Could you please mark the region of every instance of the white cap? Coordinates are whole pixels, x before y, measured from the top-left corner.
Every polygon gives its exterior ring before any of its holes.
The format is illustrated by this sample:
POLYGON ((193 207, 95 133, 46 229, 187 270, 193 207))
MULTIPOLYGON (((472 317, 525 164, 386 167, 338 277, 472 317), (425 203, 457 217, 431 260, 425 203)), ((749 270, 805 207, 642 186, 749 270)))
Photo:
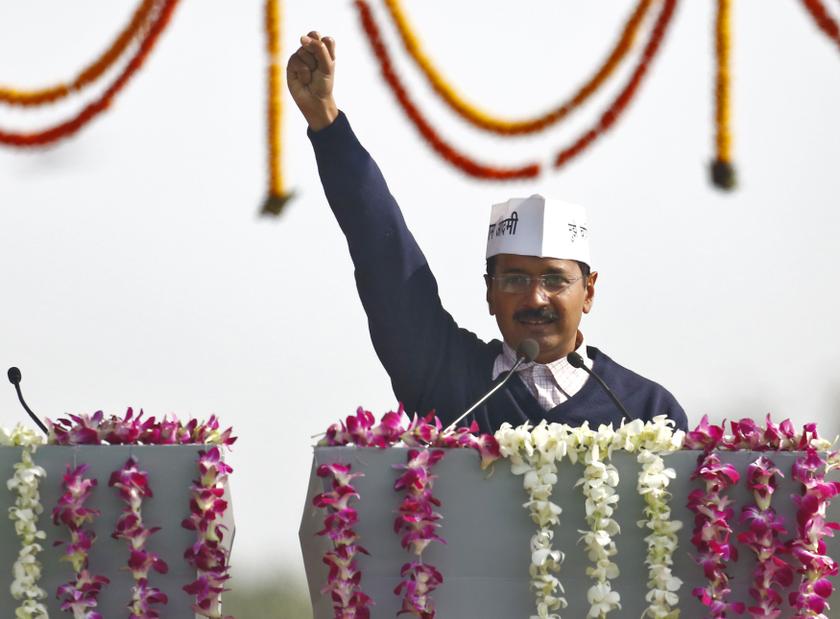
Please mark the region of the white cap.
POLYGON ((589 245, 589 231, 585 209, 581 206, 557 200, 548 199, 536 194, 526 198, 513 198, 503 203, 493 205, 488 232, 486 258, 501 254, 510 254, 572 260, 583 262, 591 267, 589 245))

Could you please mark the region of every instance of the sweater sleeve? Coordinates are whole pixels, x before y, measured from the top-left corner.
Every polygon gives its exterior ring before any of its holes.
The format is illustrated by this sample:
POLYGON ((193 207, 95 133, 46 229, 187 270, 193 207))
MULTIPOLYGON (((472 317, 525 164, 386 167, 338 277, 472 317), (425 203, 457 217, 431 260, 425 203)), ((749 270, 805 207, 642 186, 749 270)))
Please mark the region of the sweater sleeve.
POLYGON ((468 395, 453 399, 452 384, 446 384, 453 369, 475 367, 475 360, 485 345, 474 334, 459 328, 440 302, 437 285, 424 256, 410 231, 377 165, 356 138, 345 115, 341 113, 332 125, 317 132, 309 131, 326 197, 342 231, 346 237, 354 266, 357 289, 368 319, 372 342, 378 356, 390 377, 395 395, 409 411, 423 413, 435 407, 444 419, 460 407, 468 395), (445 414, 440 408, 453 409, 445 414))

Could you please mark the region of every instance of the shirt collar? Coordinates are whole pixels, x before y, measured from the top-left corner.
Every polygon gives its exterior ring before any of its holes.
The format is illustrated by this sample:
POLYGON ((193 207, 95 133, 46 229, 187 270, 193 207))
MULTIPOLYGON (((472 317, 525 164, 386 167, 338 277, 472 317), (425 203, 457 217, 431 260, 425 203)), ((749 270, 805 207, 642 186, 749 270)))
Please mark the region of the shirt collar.
MULTIPOLYGON (((522 372, 530 369, 535 366, 544 365, 556 378, 564 374, 579 372, 583 372, 584 370, 572 367, 565 356, 546 364, 539 364, 535 362, 522 363, 517 370, 517 372, 522 372)), ((510 370, 515 364, 517 357, 516 352, 505 342, 503 342, 502 351, 495 360, 491 379, 495 380, 500 375, 510 370)), ((588 358, 586 351, 586 343, 581 333, 579 332, 580 338, 579 343, 575 351, 581 356, 586 366, 591 369, 592 365, 592 361, 588 358)))

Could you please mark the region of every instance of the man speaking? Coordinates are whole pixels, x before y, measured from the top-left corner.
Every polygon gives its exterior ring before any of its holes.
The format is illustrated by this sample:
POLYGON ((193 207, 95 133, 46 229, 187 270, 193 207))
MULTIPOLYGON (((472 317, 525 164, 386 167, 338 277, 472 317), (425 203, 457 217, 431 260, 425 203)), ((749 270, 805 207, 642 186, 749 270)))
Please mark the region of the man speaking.
POLYGON ((444 423, 453 422, 515 370, 515 375, 470 413, 484 432, 494 432, 502 422, 535 424, 543 419, 572 425, 618 423, 625 417, 647 419, 664 413, 681 429, 688 429, 685 413, 667 389, 620 366, 597 348, 586 345, 579 327, 582 315, 591 311, 598 274, 590 269, 589 232, 583 208, 534 196, 493 205, 488 228, 474 232, 487 235, 486 301, 504 340, 483 341, 458 325, 442 306, 434 278, 376 164, 356 138, 345 115, 338 110, 333 95, 335 68, 335 41, 311 31, 288 61, 287 78, 291 95, 305 118, 327 200, 349 244, 359 295, 368 318, 373 345, 390 378, 395 395, 410 412, 424 413, 434 409, 444 423))

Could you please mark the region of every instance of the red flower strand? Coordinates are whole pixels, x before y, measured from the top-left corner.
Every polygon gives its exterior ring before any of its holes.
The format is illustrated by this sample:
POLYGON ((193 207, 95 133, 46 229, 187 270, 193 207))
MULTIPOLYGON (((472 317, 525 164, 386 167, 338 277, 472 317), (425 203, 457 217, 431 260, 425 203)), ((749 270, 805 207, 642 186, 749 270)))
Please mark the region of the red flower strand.
POLYGON ((665 0, 652 31, 651 36, 643 51, 641 59, 628 82, 616 98, 601 116, 597 125, 589 130, 570 146, 558 152, 555 158, 554 167, 559 168, 578 156, 611 128, 623 113, 635 95, 641 83, 648 72, 651 63, 659 50, 677 4, 677 0, 665 0))
POLYGON ((831 39, 840 47, 840 26, 830 13, 821 0, 802 0, 803 4, 815 21, 818 27, 831 39))
POLYGON ((160 615, 158 611, 152 608, 153 604, 168 604, 168 597, 158 589, 149 585, 149 574, 152 569, 161 574, 168 573, 168 565, 155 553, 146 550, 146 544, 149 537, 160 528, 146 528, 143 522, 141 509, 144 498, 151 498, 153 494, 149 485, 147 472, 139 470, 137 460, 132 456, 127 461, 123 468, 112 473, 108 484, 117 490, 125 506, 117 521, 112 538, 126 540, 130 553, 128 566, 136 583, 132 589, 132 599, 128 607, 130 611, 129 619, 159 619, 160 615))
POLYGON ((73 118, 43 130, 32 133, 18 133, 0 130, 0 143, 10 146, 26 148, 44 146, 72 136, 97 116, 109 108, 114 99, 141 67, 154 46, 159 36, 169 22, 178 0, 161 0, 157 16, 152 21, 144 37, 140 42, 136 53, 115 80, 100 97, 86 106, 73 118))
POLYGON ((374 53, 379 62, 382 75, 405 113, 423 137, 436 152, 451 164, 467 174, 477 178, 500 180, 535 178, 540 173, 540 166, 537 162, 518 167, 496 167, 480 163, 452 147, 438 134, 425 118, 412 100, 393 66, 388 50, 382 38, 377 24, 368 4, 365 0, 354 0, 364 30, 374 53))

